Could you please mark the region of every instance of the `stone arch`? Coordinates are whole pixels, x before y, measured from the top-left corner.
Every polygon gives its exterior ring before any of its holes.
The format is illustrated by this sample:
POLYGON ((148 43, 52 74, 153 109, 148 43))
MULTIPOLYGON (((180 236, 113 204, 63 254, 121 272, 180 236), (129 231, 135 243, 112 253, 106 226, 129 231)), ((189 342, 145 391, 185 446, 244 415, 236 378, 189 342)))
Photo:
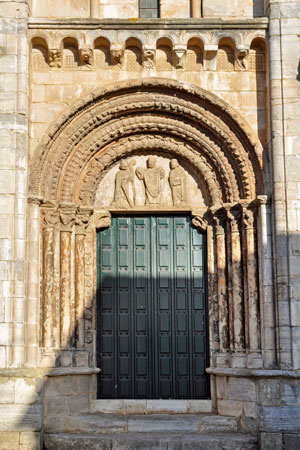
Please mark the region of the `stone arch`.
POLYGON ((145 133, 177 136, 182 142, 193 146, 195 152, 203 156, 214 169, 221 185, 222 199, 224 203, 241 199, 253 200, 258 194, 264 194, 264 186, 262 164, 262 147, 247 124, 235 110, 214 95, 194 86, 173 81, 156 79, 145 79, 121 83, 103 88, 89 94, 73 105, 51 127, 36 152, 32 168, 30 188, 33 195, 39 195, 47 199, 58 201, 73 202, 72 187, 67 188, 70 181, 77 184, 83 170, 95 153, 104 153, 110 151, 112 143, 122 137, 131 137, 145 133))
POLYGON ((143 79, 113 84, 90 93, 72 105, 50 128, 36 151, 30 174, 31 209, 34 217, 41 216, 41 253, 44 259, 42 266, 43 287, 41 313, 43 326, 41 340, 46 355, 49 350, 68 346, 74 350, 87 351, 94 356, 92 323, 95 312, 96 270, 94 254, 96 229, 110 226, 110 209, 95 210, 96 193, 102 178, 121 160, 136 155, 162 155, 169 159, 176 158, 184 169, 188 168, 202 186, 204 203, 197 207, 185 205, 184 211, 192 215, 192 224, 207 234, 208 293, 211 366, 258 367, 262 366, 259 306, 257 247, 257 209, 264 201, 263 150, 257 138, 242 117, 227 104, 211 93, 186 83, 162 79, 143 79), (69 276, 72 261, 77 263, 73 278, 69 276))

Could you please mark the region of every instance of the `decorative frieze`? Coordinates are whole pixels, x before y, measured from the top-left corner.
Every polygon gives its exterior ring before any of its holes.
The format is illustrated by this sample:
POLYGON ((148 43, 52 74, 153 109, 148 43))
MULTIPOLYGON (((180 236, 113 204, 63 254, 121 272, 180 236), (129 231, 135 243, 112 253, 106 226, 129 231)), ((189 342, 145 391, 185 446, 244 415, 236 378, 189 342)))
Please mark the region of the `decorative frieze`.
MULTIPOLYGON (((262 30, 250 30, 242 34, 235 29, 230 30, 230 38, 232 45, 217 44, 222 40, 223 34, 217 30, 194 32, 188 30, 172 32, 172 42, 168 36, 163 36, 160 30, 145 31, 141 30, 132 34, 126 30, 124 35, 124 31, 114 32, 107 30, 104 36, 95 37, 86 31, 84 35, 77 30, 72 39, 72 52, 68 53, 70 45, 66 44, 70 39, 69 35, 61 31, 54 32, 49 29, 43 32, 39 39, 38 32, 34 31, 32 44, 33 56, 33 70, 44 71, 51 69, 59 69, 64 66, 64 70, 113 70, 117 69, 128 70, 143 70, 172 71, 177 69, 191 70, 190 63, 188 65, 186 59, 187 52, 195 51, 195 41, 205 64, 193 64, 192 70, 211 70, 230 71, 241 70, 260 71, 265 70, 265 55, 263 46, 253 49, 248 43, 258 38, 263 40, 266 33, 262 30), (72 55, 81 62, 72 66, 63 63, 63 59, 71 59, 72 55), (132 58, 141 64, 128 64, 126 53, 132 53, 132 58), (101 45, 97 44, 101 39, 101 45), (103 57, 99 57, 101 52, 103 57), (124 45, 125 41, 129 43, 124 45)), ((196 11, 199 6, 195 6, 196 11)))

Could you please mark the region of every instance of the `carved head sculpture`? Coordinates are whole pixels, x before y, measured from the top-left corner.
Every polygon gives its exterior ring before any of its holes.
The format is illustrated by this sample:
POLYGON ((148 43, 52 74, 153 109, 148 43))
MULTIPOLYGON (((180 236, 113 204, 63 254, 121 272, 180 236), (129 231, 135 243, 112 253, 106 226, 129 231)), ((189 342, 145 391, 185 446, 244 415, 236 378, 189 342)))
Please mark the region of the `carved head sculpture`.
POLYGON ((147 162, 147 167, 150 168, 154 168, 156 164, 156 157, 154 156, 149 156, 147 162))
POLYGON ((174 169, 179 166, 179 164, 177 160, 178 159, 171 159, 170 164, 170 168, 173 169, 174 169))
POLYGON ((82 60, 86 63, 90 63, 92 58, 92 50, 90 49, 81 49, 81 52, 80 52, 82 60))
POLYGON ((121 160, 120 162, 119 169, 122 170, 126 170, 128 169, 128 165, 126 160, 121 160))
POLYGON ((122 47, 116 46, 111 48, 111 55, 113 60, 115 64, 121 64, 122 62, 123 55, 124 53, 124 49, 122 47))

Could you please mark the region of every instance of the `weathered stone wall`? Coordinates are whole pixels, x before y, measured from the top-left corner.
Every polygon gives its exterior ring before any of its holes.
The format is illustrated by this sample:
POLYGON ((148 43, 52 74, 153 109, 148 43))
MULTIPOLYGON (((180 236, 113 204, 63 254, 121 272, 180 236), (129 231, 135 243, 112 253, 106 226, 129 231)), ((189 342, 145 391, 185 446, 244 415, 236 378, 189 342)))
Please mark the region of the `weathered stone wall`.
MULTIPOLYGON (((131 18, 135 19, 139 17, 139 0, 73 0, 63 4, 58 0, 30 0, 31 14, 34 17, 69 18, 86 18, 88 17, 106 19, 108 18, 127 19, 131 18)), ((263 0, 226 0, 221 2, 220 0, 160 0, 160 17, 165 19, 176 18, 205 17, 203 18, 216 17, 232 17, 260 17, 264 15, 263 0)))
POLYGON ((271 107, 271 140, 269 146, 269 153, 272 159, 273 167, 272 189, 274 197, 273 207, 274 235, 276 298, 278 317, 278 334, 279 364, 281 368, 286 369, 291 368, 300 369, 300 266, 299 262, 300 248, 300 154, 299 144, 300 130, 300 79, 299 70, 300 48, 299 34, 300 24, 300 8, 298 2, 283 2, 269 1, 267 12, 270 18, 270 85, 271 107))
MULTIPOLYGON (((25 281, 26 267, 26 221, 27 199, 27 156, 28 128, 27 124, 28 102, 28 78, 27 3, 21 0, 14 2, 0 2, 0 23, 1 27, 0 44, 0 93, 1 97, 0 126, 0 144, 1 152, 0 175, 0 283, 1 290, 0 307, 0 367, 19 367, 23 365, 25 349, 25 325, 27 318, 25 281)), ((37 303, 30 305, 32 315, 36 315, 37 303)))

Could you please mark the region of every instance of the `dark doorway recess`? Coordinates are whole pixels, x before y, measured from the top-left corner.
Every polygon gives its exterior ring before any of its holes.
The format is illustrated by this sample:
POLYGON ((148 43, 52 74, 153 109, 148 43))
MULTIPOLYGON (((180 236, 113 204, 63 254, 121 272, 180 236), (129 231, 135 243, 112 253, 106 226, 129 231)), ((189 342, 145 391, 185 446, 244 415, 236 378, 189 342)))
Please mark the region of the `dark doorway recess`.
POLYGON ((145 216, 129 217, 112 217, 111 227, 97 234, 97 264, 98 268, 97 305, 98 316, 97 363, 101 370, 98 381, 98 394, 99 398, 156 399, 204 399, 209 397, 209 382, 205 371, 208 360, 207 315, 205 255, 206 235, 192 227, 190 216, 145 216))

